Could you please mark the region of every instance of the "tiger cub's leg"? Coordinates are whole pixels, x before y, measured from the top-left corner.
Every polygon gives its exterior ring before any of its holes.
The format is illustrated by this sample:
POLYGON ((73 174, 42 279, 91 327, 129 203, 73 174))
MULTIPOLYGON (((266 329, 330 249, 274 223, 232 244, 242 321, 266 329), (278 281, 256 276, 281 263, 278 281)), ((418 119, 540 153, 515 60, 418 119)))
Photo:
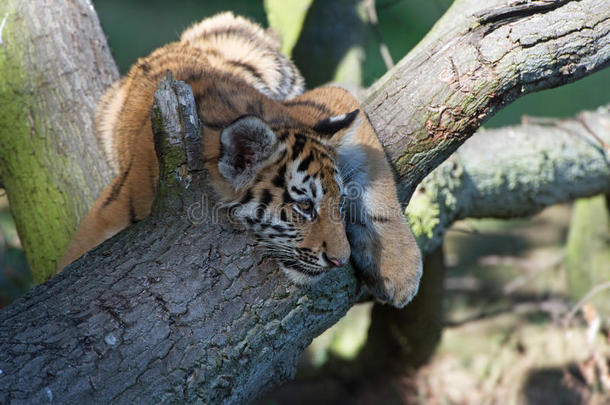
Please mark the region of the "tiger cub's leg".
POLYGON ((146 204, 142 205, 142 200, 136 201, 130 189, 130 173, 127 172, 114 178, 112 182, 105 188, 79 226, 58 266, 58 272, 91 249, 117 233, 132 223, 148 215, 150 211, 150 202, 146 210, 146 204))
POLYGON ((388 302, 397 307, 403 307, 414 297, 417 292, 422 271, 421 255, 398 199, 393 174, 378 140, 367 118, 360 111, 352 132, 346 131, 338 141, 339 165, 347 183, 349 207, 346 219, 346 230, 352 249, 352 262, 359 271, 363 280, 374 295, 382 301, 388 302))
POLYGON ((313 90, 285 103, 297 117, 310 123, 321 135, 332 134, 330 140, 338 152, 338 162, 346 187, 348 206, 346 217, 346 230, 351 247, 352 263, 369 289, 378 299, 398 307, 404 307, 417 293, 422 271, 421 254, 399 203, 393 174, 382 146, 378 139, 370 122, 353 96, 343 89, 335 88, 322 88, 313 90), (344 129, 336 132, 337 125, 344 125, 346 120, 351 122, 344 129))

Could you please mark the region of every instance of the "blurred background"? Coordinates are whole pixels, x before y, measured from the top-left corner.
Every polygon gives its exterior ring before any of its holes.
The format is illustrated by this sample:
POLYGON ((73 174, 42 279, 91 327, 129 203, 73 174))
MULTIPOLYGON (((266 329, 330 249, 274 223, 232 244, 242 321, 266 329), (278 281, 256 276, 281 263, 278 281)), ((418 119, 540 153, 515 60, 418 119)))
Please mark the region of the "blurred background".
MULTIPOLYGON (((549 404, 610 403, 610 378, 608 356, 610 349, 610 333, 598 322, 593 340, 589 336, 595 319, 607 320, 610 314, 610 295, 603 291, 580 312, 580 322, 567 328, 560 317, 593 287, 610 278, 610 232, 607 201, 603 196, 550 208, 531 218, 511 220, 465 220, 455 224, 448 233, 439 259, 445 275, 442 319, 432 320, 443 324, 442 338, 432 352, 382 382, 353 366, 366 342, 372 304, 357 305, 339 324, 314 341, 303 357, 296 381, 288 383, 262 400, 261 404, 326 403, 347 403, 506 404, 514 403, 549 404), (583 255, 596 255, 598 266, 590 282, 574 287, 575 270, 569 267, 583 255)), ((266 27, 272 25, 284 38, 283 51, 291 56, 304 75, 308 89, 334 80, 355 88, 368 86, 385 73, 391 62, 381 49, 385 45, 394 64, 420 41, 452 3, 448 0, 288 0, 173 0, 93 0, 122 75, 139 58, 166 43, 177 39, 186 26, 225 9, 248 17, 266 27)), ((485 124, 487 128, 519 124, 523 115, 542 117, 570 117, 582 110, 591 110, 610 102, 610 68, 571 84, 526 96, 509 105, 485 124)), ((0 307, 8 304, 33 285, 5 197, 0 195, 0 307)))

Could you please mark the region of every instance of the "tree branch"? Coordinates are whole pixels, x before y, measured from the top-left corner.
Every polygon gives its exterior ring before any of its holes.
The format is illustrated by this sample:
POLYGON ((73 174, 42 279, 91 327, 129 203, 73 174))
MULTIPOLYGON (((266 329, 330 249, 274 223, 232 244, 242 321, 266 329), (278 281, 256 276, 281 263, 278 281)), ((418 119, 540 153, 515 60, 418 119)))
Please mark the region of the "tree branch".
POLYGON ((407 209, 414 233, 419 235, 418 242, 425 253, 432 252, 441 245, 446 229, 456 220, 467 218, 512 218, 533 215, 548 206, 581 198, 610 192, 610 150, 604 147, 610 143, 610 105, 591 112, 584 112, 574 119, 556 119, 540 123, 537 119, 526 118, 523 125, 493 130, 484 130, 465 143, 462 147, 421 182, 407 209))
POLYGON ((506 1, 457 0, 428 35, 394 68, 371 87, 365 100, 366 109, 401 179, 402 197, 407 201, 415 187, 429 172, 443 161, 477 130, 479 126, 505 105, 526 94, 568 83, 608 66, 610 62, 610 9, 606 0, 519 1, 506 6, 506 1))
MULTIPOLYGON (((193 100, 186 87, 166 80, 160 87, 153 115, 157 148, 160 154, 160 191, 151 216, 96 248, 48 282, 0 313, 0 352, 10 354, 0 358, 0 401, 42 402, 51 396, 62 403, 157 402, 247 402, 264 390, 293 375, 299 355, 311 339, 339 319, 362 294, 350 269, 336 270, 310 289, 290 285, 272 263, 262 259, 252 240, 228 222, 222 212, 215 211, 215 199, 193 154, 196 126, 188 126, 193 100)), ((483 29, 471 28, 473 18, 443 19, 430 37, 376 86, 365 104, 402 177, 410 173, 413 177, 403 182, 407 190, 459 145, 479 124, 523 85, 526 91, 578 78, 603 66, 608 60, 608 9, 594 0, 581 0, 546 13, 544 19, 565 7, 588 17, 591 7, 606 15, 581 36, 576 32, 550 39, 536 30, 520 37, 519 45, 508 54, 512 58, 524 58, 517 74, 502 74, 503 57, 492 70, 489 60, 496 48, 483 29), (539 61, 532 52, 540 41, 573 54, 570 58, 560 53, 556 64, 531 65, 528 61, 539 61), (453 72, 454 65, 460 72, 458 81, 438 74, 453 72), (450 103, 467 100, 461 110, 450 103), (576 41, 571 48, 564 41, 567 36, 576 41), (531 40, 531 47, 521 45, 531 40)), ((452 13, 470 3, 469 17, 481 2, 456 1, 452 13)), ((513 28, 523 33, 521 24, 542 16, 534 15, 516 22, 513 28)), ((552 17, 560 19, 564 27, 568 9, 552 17)), ((488 35, 503 31, 502 26, 488 35)))

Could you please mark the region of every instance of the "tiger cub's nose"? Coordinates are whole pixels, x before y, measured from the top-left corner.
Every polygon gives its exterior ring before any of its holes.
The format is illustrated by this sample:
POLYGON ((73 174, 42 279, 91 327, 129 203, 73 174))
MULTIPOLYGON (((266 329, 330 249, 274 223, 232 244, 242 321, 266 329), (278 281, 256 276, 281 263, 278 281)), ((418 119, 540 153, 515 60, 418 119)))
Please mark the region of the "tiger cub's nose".
POLYGON ((325 260, 331 264, 335 267, 342 267, 346 265, 348 260, 347 258, 336 258, 328 257, 325 252, 324 255, 325 260))

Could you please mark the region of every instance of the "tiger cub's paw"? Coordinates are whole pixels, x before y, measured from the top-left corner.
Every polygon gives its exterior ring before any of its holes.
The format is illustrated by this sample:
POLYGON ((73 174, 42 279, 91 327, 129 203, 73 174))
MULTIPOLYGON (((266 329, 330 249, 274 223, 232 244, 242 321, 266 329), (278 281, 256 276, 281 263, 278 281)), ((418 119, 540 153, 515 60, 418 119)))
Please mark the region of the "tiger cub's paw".
POLYGON ((355 242, 352 248, 352 263, 358 270, 363 281, 371 293, 379 300, 399 308, 403 307, 412 300, 417 293, 422 273, 422 265, 421 254, 413 236, 405 220, 384 224, 374 224, 365 231, 362 227, 356 232, 350 232, 350 241, 355 242))

